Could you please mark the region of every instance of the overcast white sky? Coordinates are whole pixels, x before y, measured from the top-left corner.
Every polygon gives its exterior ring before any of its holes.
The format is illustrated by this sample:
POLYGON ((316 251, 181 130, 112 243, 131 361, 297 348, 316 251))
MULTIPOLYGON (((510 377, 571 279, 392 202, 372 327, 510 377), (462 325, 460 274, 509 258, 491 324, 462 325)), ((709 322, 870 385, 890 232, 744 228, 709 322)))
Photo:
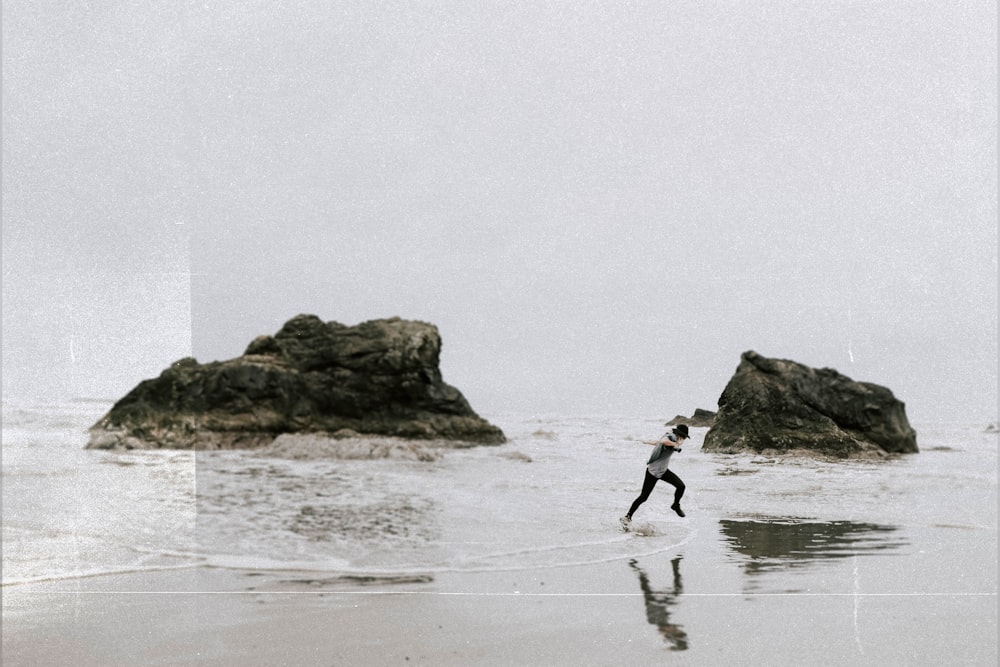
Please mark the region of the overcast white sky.
POLYGON ((906 403, 911 421, 997 420, 997 15, 994 1, 498 2, 68 2, 6 0, 3 4, 3 392, 5 399, 30 396, 117 398, 179 357, 193 354, 201 361, 236 357, 254 337, 303 312, 349 324, 393 315, 436 323, 443 336, 442 372, 484 416, 504 411, 638 414, 667 417, 712 408, 745 350, 837 369, 853 378, 887 385, 906 403))

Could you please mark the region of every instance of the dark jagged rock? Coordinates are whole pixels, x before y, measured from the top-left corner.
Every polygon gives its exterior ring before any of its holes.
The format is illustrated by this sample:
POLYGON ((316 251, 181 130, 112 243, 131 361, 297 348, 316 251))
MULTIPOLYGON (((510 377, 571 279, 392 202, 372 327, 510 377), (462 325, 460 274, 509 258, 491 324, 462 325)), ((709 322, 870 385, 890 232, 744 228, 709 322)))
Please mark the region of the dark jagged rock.
POLYGON ((917 452, 916 436, 907 419, 903 402, 897 400, 889 389, 872 383, 856 382, 832 369, 814 369, 792 361, 767 358, 749 350, 742 355, 740 364, 719 399, 719 408, 714 424, 705 437, 702 450, 724 452, 775 450, 781 452, 800 450, 836 457, 871 456, 917 452))
POLYGON ((671 426, 682 423, 686 424, 690 427, 712 427, 716 416, 715 412, 699 408, 696 408, 693 415, 689 417, 678 415, 665 424, 671 426))
POLYGON ((275 336, 261 336, 252 341, 243 356, 231 360, 201 364, 189 357, 174 363, 157 378, 141 382, 91 428, 88 448, 173 448, 190 449, 255 448, 270 444, 279 434, 351 432, 425 440, 439 439, 496 445, 506 440, 501 430, 477 416, 459 390, 443 382, 439 369, 441 339, 435 325, 396 318, 370 321, 351 327, 334 322, 325 323, 313 315, 300 315, 287 322, 275 336))

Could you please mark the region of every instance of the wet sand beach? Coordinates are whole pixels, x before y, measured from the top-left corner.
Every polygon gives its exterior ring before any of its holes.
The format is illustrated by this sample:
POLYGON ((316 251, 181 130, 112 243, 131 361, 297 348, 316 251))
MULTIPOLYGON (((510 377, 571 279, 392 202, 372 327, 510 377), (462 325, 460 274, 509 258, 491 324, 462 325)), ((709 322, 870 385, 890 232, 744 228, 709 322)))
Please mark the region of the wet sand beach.
POLYGON ((779 531, 766 536, 767 547, 742 545, 760 557, 740 562, 725 545, 745 537, 711 533, 712 522, 705 519, 694 539, 677 552, 601 564, 496 572, 375 576, 326 576, 315 573, 204 568, 103 576, 5 587, 4 592, 3 664, 143 665, 574 664, 608 665, 676 657, 686 664, 769 664, 994 665, 997 655, 997 602, 995 593, 979 590, 974 572, 963 572, 961 562, 938 561, 919 586, 898 557, 874 552, 901 548, 861 527, 847 539, 873 539, 872 553, 838 558, 827 553, 792 564, 780 562, 801 547, 802 531, 779 531))

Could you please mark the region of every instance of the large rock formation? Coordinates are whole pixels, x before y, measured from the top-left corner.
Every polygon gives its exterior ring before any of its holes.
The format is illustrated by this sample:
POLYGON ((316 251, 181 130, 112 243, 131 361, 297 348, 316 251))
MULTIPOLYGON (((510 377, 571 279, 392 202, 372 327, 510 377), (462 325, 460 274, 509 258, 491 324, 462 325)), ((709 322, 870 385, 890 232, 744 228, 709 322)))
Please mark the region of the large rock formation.
POLYGON ((279 434, 294 433, 385 435, 424 440, 439 439, 488 444, 505 442, 503 431, 477 416, 459 390, 444 383, 439 370, 440 336, 435 325, 396 318, 371 321, 352 327, 333 322, 325 323, 313 315, 300 315, 287 322, 275 336, 261 336, 251 342, 243 356, 231 360, 200 364, 190 357, 174 363, 157 378, 141 382, 91 428, 88 448, 253 448, 269 445, 279 434))
POLYGON ((705 436, 703 450, 726 452, 775 450, 779 451, 804 450, 837 457, 917 452, 916 435, 906 417, 904 404, 895 398, 889 389, 875 384, 854 381, 832 369, 813 369, 793 361, 766 358, 749 350, 742 355, 740 364, 719 399, 719 408, 714 424, 705 436))

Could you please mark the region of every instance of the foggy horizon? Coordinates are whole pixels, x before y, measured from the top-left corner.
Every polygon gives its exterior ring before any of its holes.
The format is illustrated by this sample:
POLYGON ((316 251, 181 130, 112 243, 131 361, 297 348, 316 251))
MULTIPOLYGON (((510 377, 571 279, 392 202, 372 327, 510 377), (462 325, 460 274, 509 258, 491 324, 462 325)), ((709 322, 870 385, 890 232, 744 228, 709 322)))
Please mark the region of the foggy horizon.
POLYGON ((905 404, 910 421, 997 421, 996 5, 990 2, 873 4, 764 2, 502 5, 443 1, 378 7, 352 2, 306 2, 288 6, 230 1, 204 6, 74 6, 16 1, 3 6, 3 397, 119 397, 184 356, 204 362, 238 357, 256 335, 271 334, 300 312, 348 324, 395 316, 434 323, 442 335, 441 371, 481 416, 506 411, 672 417, 715 405, 746 349, 886 386, 905 404))

